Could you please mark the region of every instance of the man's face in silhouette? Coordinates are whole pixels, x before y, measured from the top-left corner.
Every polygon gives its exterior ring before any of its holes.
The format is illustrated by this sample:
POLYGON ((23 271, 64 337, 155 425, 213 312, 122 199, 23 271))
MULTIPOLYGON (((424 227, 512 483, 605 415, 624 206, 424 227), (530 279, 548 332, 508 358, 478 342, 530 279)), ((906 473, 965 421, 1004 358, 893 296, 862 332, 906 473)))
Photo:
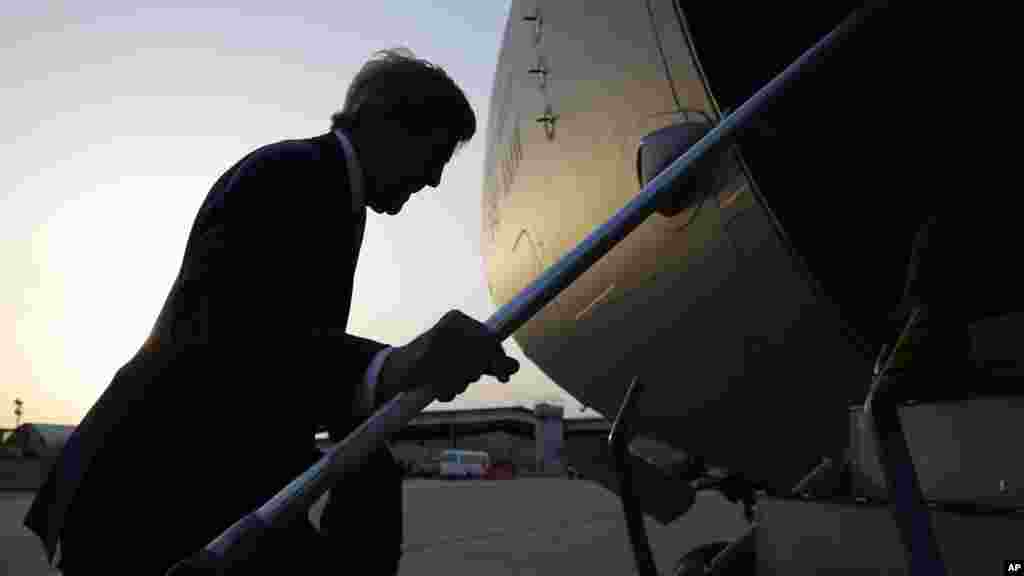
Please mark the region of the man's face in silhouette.
POLYGON ((454 145, 450 129, 435 129, 421 134, 411 133, 398 123, 385 120, 376 124, 368 134, 360 134, 360 153, 366 175, 367 185, 366 204, 377 213, 398 214, 408 199, 425 186, 436 188, 439 184, 445 164, 450 160, 454 145))

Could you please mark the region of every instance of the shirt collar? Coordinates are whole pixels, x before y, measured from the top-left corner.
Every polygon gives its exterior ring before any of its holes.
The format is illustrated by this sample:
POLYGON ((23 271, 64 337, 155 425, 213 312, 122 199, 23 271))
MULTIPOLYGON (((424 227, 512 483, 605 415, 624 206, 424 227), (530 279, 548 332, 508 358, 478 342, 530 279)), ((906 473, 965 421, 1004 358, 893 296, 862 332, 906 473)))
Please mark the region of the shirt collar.
POLYGON ((339 140, 342 146, 348 168, 350 185, 352 197, 352 204, 353 212, 359 212, 364 208, 365 204, 363 185, 363 174, 354 149, 347 134, 339 128, 334 130, 334 133, 339 140))

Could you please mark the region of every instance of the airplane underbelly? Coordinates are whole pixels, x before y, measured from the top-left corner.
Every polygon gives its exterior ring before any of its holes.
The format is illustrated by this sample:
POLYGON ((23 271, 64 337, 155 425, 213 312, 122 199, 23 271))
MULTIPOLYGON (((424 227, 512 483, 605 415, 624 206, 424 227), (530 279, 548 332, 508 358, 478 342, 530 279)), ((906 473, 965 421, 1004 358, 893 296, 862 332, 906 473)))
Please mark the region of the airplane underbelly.
POLYGON ((767 213, 756 204, 724 224, 727 230, 671 269, 666 269, 635 290, 595 307, 570 330, 538 332, 519 340, 526 354, 561 387, 607 416, 613 418, 633 377, 642 378, 645 386, 635 409, 642 417, 632 421, 638 432, 656 436, 687 452, 704 456, 709 463, 745 474, 753 480, 784 488, 792 485, 823 457, 833 456, 846 445, 845 413, 849 404, 863 400, 870 382, 870 366, 837 328, 840 324, 833 305, 815 296, 777 236, 767 213))

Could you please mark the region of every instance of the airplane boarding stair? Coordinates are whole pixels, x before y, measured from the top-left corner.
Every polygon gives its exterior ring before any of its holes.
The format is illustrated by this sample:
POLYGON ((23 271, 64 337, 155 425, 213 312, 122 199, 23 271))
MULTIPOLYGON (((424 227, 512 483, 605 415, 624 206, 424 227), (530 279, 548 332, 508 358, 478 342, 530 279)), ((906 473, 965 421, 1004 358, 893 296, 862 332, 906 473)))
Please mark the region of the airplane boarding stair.
MULTIPOLYGON (((753 485, 738 477, 711 473, 695 458, 687 475, 662 467, 661 484, 674 480, 691 503, 693 490, 715 489, 747 509, 750 530, 735 542, 711 542, 682 556, 676 575, 712 574, 1005 574, 1008 565, 1024 557, 1024 467, 1019 442, 1024 436, 1024 400, 1021 383, 1024 373, 1017 343, 1024 337, 1024 314, 972 310, 950 291, 938 290, 923 298, 926 287, 911 285, 909 299, 957 305, 957 317, 970 323, 930 321, 926 304, 910 312, 893 350, 879 358, 871 393, 864 404, 850 406, 846 452, 817 466, 788 493, 753 485)), ((651 499, 639 504, 633 492, 650 490, 650 470, 627 479, 634 463, 643 460, 629 448, 629 413, 643 387, 636 380, 626 396, 609 440, 620 471, 620 489, 639 575, 655 575, 642 523, 635 520, 651 499)), ((927 261, 920 252, 914 260, 927 261)))

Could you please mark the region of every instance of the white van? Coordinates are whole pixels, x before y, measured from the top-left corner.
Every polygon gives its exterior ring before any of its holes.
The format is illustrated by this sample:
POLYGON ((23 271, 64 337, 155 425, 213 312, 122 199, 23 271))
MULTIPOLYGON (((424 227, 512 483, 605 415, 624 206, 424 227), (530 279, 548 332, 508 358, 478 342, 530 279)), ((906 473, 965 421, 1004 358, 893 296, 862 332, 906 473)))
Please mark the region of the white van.
POLYGON ((481 478, 486 475, 490 467, 490 458, 487 452, 450 449, 442 452, 439 458, 440 466, 440 475, 444 478, 481 478))

